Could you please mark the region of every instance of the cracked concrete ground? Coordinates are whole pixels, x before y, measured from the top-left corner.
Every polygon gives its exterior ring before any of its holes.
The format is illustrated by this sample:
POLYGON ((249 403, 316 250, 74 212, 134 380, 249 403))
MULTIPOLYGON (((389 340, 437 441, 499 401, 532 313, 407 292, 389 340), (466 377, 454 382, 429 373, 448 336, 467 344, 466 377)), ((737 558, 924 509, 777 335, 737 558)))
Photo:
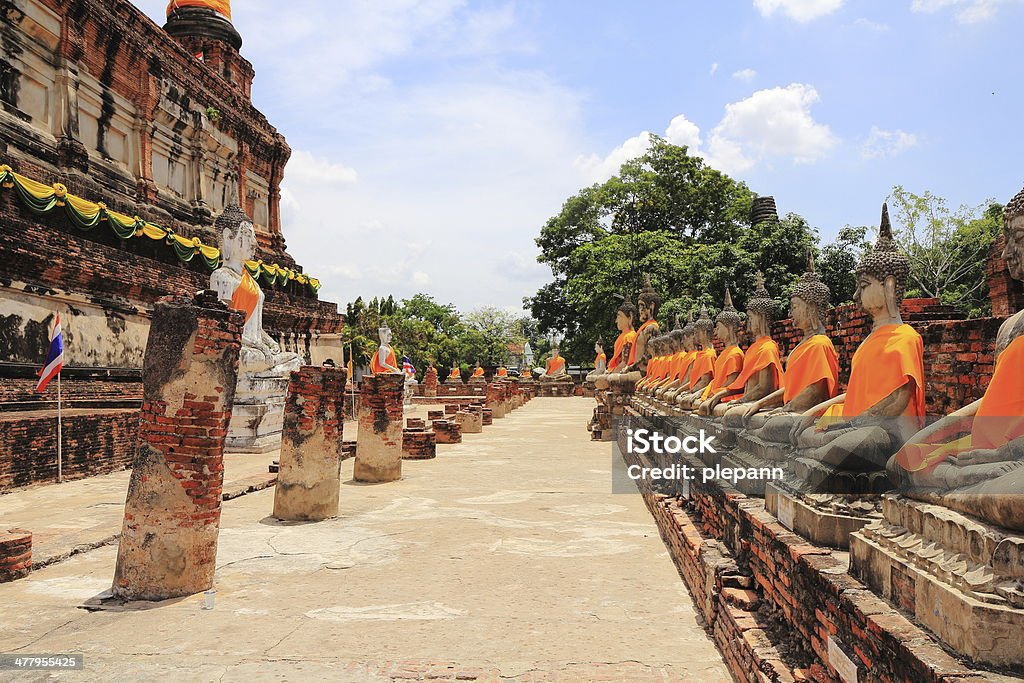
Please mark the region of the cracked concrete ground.
MULTIPOLYGON (((117 546, 97 548, 0 587, 0 653, 84 653, 85 670, 55 676, 75 680, 137 679, 255 681, 324 678, 356 682, 408 680, 552 680, 731 681, 717 650, 704 632, 640 496, 611 494, 611 445, 589 441, 585 426, 592 399, 537 399, 460 444, 439 446, 436 460, 405 461, 403 480, 375 486, 350 483, 352 461, 344 462, 341 517, 318 523, 281 523, 271 518, 273 488, 224 503, 214 610, 200 610, 201 596, 90 612, 79 606, 110 587, 117 546)), ((50 674, 25 674, 14 680, 49 680, 50 674)))

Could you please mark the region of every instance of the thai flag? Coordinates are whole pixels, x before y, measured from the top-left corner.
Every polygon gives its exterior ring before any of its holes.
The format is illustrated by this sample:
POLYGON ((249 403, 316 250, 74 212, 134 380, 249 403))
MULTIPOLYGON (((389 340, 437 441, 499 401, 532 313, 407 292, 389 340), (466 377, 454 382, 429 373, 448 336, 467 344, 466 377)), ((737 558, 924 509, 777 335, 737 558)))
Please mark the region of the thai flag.
POLYGON ((59 318, 59 314, 55 314, 55 318, 50 333, 50 341, 48 354, 43 368, 38 372, 39 378, 36 389, 38 393, 44 391, 49 382, 60 372, 63 366, 63 345, 62 332, 59 318))
POLYGON ((403 370, 407 377, 415 376, 416 370, 408 356, 403 356, 403 370))

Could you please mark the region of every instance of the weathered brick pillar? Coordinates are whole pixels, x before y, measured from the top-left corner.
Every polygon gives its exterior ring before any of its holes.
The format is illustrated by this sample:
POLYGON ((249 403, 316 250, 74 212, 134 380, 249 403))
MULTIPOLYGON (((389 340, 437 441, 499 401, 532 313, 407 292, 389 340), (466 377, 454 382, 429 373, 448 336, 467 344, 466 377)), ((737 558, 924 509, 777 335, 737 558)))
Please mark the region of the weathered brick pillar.
POLYGON ((436 420, 445 419, 445 410, 427 410, 427 420, 431 421, 436 420))
POLYGON ((458 413, 460 409, 459 404, 445 404, 444 411, 446 415, 454 415, 458 413))
POLYGON ((453 420, 436 420, 432 422, 432 429, 436 436, 436 443, 441 444, 452 444, 461 443, 462 439, 462 432, 461 427, 457 421, 453 420))
POLYGON ((365 376, 362 380, 358 417, 357 449, 354 466, 354 480, 362 482, 387 482, 401 478, 403 401, 404 376, 398 372, 365 376))
POLYGON ((426 371, 424 375, 424 396, 429 397, 436 397, 438 389, 438 373, 436 367, 431 366, 426 371))
POLYGON ((118 598, 136 600, 163 600, 200 592, 213 586, 221 510, 224 445, 235 392, 243 315, 221 304, 214 291, 199 292, 195 298, 166 298, 158 301, 153 312, 143 367, 144 392, 136 458, 130 480, 112 591, 118 598))
POLYGON ((482 413, 468 408, 456 413, 455 420, 460 427, 462 433, 466 434, 477 433, 481 433, 483 425, 482 413))
POLYGON ((423 418, 414 417, 406 418, 406 429, 425 429, 425 422, 423 418))
POLYGON ((32 563, 32 534, 26 529, 10 529, 5 533, 0 533, 0 583, 11 581, 25 576, 31 571, 32 563))
POLYGON ((342 415, 347 371, 342 369, 305 366, 291 373, 285 407, 279 473, 275 493, 273 516, 279 519, 297 521, 317 521, 337 516, 339 508, 343 423, 342 415))
POLYGON ((486 406, 491 409, 493 418, 505 418, 506 408, 503 398, 504 388, 501 383, 495 382, 487 385, 486 392, 486 406))
POLYGON ((403 459, 430 459, 436 457, 436 434, 421 427, 422 428, 408 428, 403 431, 403 459))
POLYGON ((493 412, 491 408, 486 408, 486 407, 481 410, 482 422, 482 426, 488 426, 493 424, 493 412))

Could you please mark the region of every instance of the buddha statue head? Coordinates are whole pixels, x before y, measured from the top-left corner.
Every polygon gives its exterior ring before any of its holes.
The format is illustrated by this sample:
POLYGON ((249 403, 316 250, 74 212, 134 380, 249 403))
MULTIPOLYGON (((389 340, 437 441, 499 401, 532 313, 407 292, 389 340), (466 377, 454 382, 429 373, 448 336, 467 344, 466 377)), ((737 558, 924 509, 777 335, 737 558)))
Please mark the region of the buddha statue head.
POLYGON ((775 306, 775 302, 770 296, 766 288, 762 272, 757 272, 755 278, 755 290, 748 302, 746 307, 747 315, 747 329, 752 338, 756 339, 770 334, 770 325, 775 306))
POLYGON ((730 289, 726 286, 723 310, 715 317, 715 337, 727 345, 736 343, 736 339, 741 320, 740 315, 733 305, 730 289))
POLYGON ((805 333, 824 333, 824 327, 822 321, 823 314, 829 304, 830 291, 816 271, 813 251, 808 249, 807 257, 808 261, 807 270, 798 281, 792 292, 790 314, 795 325, 805 333))
POLYGON ((641 323, 656 319, 659 310, 662 302, 659 294, 653 288, 649 274, 644 274, 643 279, 643 286, 638 297, 638 307, 639 319, 641 323))
POLYGON ((873 248, 864 254, 857 269, 858 278, 855 299, 859 306, 875 320, 882 318, 899 320, 899 306, 903 298, 910 269, 909 258, 900 251, 892 234, 887 205, 883 203, 879 235, 873 248))
POLYGON ((709 347, 711 343, 711 335, 715 325, 709 317, 706 305, 702 305, 697 319, 694 323, 694 342, 697 347, 701 349, 709 347))
POLYGON ((600 354, 604 353, 603 339, 599 336, 596 341, 594 347, 595 353, 600 354))
POLYGON ((695 317, 692 309, 689 314, 687 323, 682 327, 683 343, 683 349, 687 351, 692 351, 695 347, 694 337, 696 332, 695 327, 695 317))
POLYGON ((379 337, 381 344, 385 346, 389 345, 392 338, 392 332, 387 325, 382 325, 378 330, 379 337))
POLYGON ((677 313, 674 320, 674 326, 669 335, 672 341, 673 352, 678 352, 684 348, 684 333, 679 314, 677 313))
POLYGON ((215 221, 215 226, 221 233, 221 243, 220 247, 224 265, 234 271, 240 272, 245 261, 253 259, 256 253, 257 243, 255 231, 252 221, 241 209, 237 204, 229 204, 215 221))
POLYGON ((626 332, 635 329, 637 316, 636 309, 630 301, 623 301, 617 308, 615 321, 617 329, 621 332, 626 332))
POLYGON ((1018 194, 1013 197, 1004 209, 1004 226, 1005 246, 1001 255, 1006 260, 1010 276, 1017 280, 1024 281, 1024 188, 1018 194))

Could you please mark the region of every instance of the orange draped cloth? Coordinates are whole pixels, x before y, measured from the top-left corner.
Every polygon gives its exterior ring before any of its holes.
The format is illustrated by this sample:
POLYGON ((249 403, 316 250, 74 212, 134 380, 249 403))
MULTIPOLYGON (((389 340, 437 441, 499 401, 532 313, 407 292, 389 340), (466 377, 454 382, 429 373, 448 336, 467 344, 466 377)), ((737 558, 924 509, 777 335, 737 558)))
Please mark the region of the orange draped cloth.
MULTIPOLYGON (((371 359, 370 366, 371 372, 374 374, 380 374, 393 372, 380 363, 379 356, 379 348, 373 355, 371 359)), ((396 355, 394 349, 389 345, 388 347, 387 362, 391 367, 397 367, 396 362, 396 355)))
POLYGON ((689 384, 689 373, 698 353, 697 351, 691 351, 687 352, 683 351, 673 379, 680 381, 687 385, 689 384))
POLYGON ((602 352, 602 353, 597 354, 597 355, 594 362, 595 363, 595 367, 602 361, 606 361, 607 359, 606 354, 602 352))
MULTIPOLYGON (((746 351, 743 360, 742 371, 735 381, 726 387, 727 389, 743 391, 747 383, 755 374, 769 367, 773 368, 773 391, 778 388, 783 372, 780 349, 777 343, 768 336, 763 336, 755 340, 746 351)), ((723 403, 742 398, 742 393, 722 398, 723 403)))
POLYGON ((451 369, 451 371, 449 375, 449 378, 461 378, 461 371, 456 367, 451 369))
MULTIPOLYGON (((637 345, 634 339, 634 344, 632 345, 627 363, 627 365, 631 365, 636 362, 637 345)), ((649 319, 642 324, 636 331, 637 337, 646 328, 652 325, 657 325, 656 320, 652 319, 649 319)))
POLYGON ((496 373, 496 376, 501 377, 506 377, 508 374, 507 368, 503 367, 499 367, 496 373))
POLYGON ((259 301, 260 288, 252 276, 243 268, 242 278, 238 286, 232 296, 230 307, 237 310, 243 311, 245 315, 244 321, 247 322, 255 311, 259 301))
POLYGON ((636 333, 633 329, 620 333, 614 344, 612 360, 608 363, 608 370, 612 370, 616 368, 624 362, 623 355, 623 348, 626 344, 630 344, 631 348, 635 343, 636 333))
POLYGON ((822 417, 825 422, 819 422, 819 428, 823 428, 828 421, 839 417, 849 418, 858 416, 910 381, 914 382, 914 394, 902 415, 918 417, 922 425, 925 412, 923 353, 923 342, 921 337, 911 326, 904 323, 884 325, 868 336, 854 354, 851 365, 851 373, 844 403, 830 407, 822 417))
POLYGON ((828 397, 832 398, 837 394, 839 369, 838 355, 830 338, 822 333, 811 337, 799 344, 791 353, 787 359, 785 374, 783 380, 784 391, 783 402, 788 403, 808 387, 824 379, 827 383, 828 397))
POLYGON ((700 351, 696 351, 690 372, 689 388, 693 389, 701 377, 710 372, 714 372, 717 355, 717 353, 713 347, 710 346, 700 351))
POLYGON ((714 368, 714 377, 702 394, 702 398, 706 399, 719 390, 725 387, 730 375, 737 372, 741 372, 744 364, 744 351, 737 346, 733 345, 725 348, 715 361, 714 368))
POLYGON ((167 10, 168 17, 172 11, 179 7, 200 7, 212 9, 230 19, 231 15, 230 0, 171 0, 168 5, 167 10))
POLYGON ((484 369, 481 367, 477 367, 474 371, 472 375, 473 378, 482 377, 484 376, 484 369))
POLYGON ((560 372, 564 366, 565 362, 564 357, 558 356, 560 357, 549 359, 546 364, 546 374, 552 375, 560 372))
POLYGON ((665 366, 658 384, 660 386, 666 385, 677 379, 680 364, 685 353, 681 351, 665 357, 665 366))
POLYGON ((1021 389, 1021 383, 1024 376, 1024 336, 1019 336, 1004 349, 997 360, 993 376, 987 387, 973 421, 971 434, 943 444, 908 444, 897 455, 897 464, 909 471, 930 471, 950 456, 976 449, 996 449, 1013 440, 1024 437, 1024 393, 1021 389))

